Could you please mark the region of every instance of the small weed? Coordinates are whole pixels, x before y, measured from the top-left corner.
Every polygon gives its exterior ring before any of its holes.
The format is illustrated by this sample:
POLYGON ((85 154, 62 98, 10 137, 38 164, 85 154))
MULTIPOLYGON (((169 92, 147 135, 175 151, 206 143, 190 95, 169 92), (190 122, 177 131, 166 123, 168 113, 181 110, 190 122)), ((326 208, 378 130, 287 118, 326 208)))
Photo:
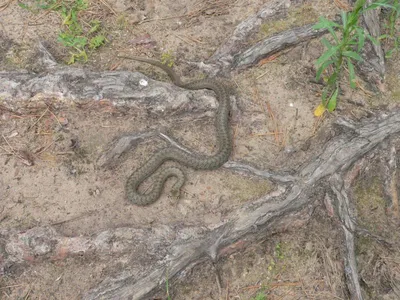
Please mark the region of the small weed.
POLYGON ((172 67, 173 66, 175 61, 175 57, 170 50, 161 54, 161 62, 166 65, 170 67, 172 67))
POLYGON ((267 300, 267 297, 263 291, 259 291, 261 292, 258 292, 256 296, 253 298, 250 299, 252 300, 267 300))
POLYGON ((86 62, 88 58, 87 50, 93 51, 102 45, 107 41, 105 36, 102 32, 101 22, 98 20, 92 20, 91 22, 87 23, 82 22, 78 17, 79 13, 87 9, 89 3, 85 0, 64 0, 60 1, 54 0, 36 0, 34 5, 28 5, 23 3, 19 3, 19 6, 32 12, 36 13, 42 10, 49 10, 54 11, 60 14, 62 21, 62 29, 58 36, 58 41, 64 46, 70 49, 70 57, 67 64, 72 64, 78 61, 86 62))
POLYGON ((129 22, 126 15, 124 14, 122 14, 118 16, 116 21, 119 29, 125 29, 129 26, 129 22))
POLYGON ((275 247, 275 250, 274 255, 277 259, 281 260, 285 258, 285 256, 284 256, 281 243, 277 243, 275 247))
POLYGON ((167 270, 166 279, 166 292, 167 300, 172 300, 172 297, 170 296, 169 287, 169 279, 168 272, 167 270))
POLYGON ((21 2, 18 2, 18 5, 22 8, 27 10, 35 14, 39 13, 42 10, 53 9, 53 7, 58 6, 57 0, 36 0, 34 4, 33 5, 29 5, 21 2))
POLYGON ((271 273, 275 272, 276 268, 276 265, 279 260, 283 260, 285 258, 283 248, 281 243, 277 243, 275 247, 273 255, 274 257, 274 259, 272 259, 268 266, 268 271, 271 273))
POLYGON ((400 1, 398 0, 393 0, 391 3, 392 7, 389 11, 387 23, 383 25, 388 33, 382 35, 379 39, 385 39, 391 41, 393 44, 392 48, 386 52, 385 57, 387 58, 391 58, 394 54, 399 52, 400 46, 400 34, 399 36, 398 31, 396 28, 396 23, 400 16, 400 1))
POLYGON ((313 113, 317 116, 322 115, 327 108, 331 112, 335 110, 340 89, 339 82, 346 64, 349 74, 350 88, 356 88, 354 63, 362 60, 361 53, 367 38, 376 45, 378 42, 375 38, 365 32, 363 28, 359 26, 359 19, 363 12, 380 7, 393 7, 388 3, 392 0, 384 0, 376 1, 365 6, 367 0, 357 0, 352 11, 350 12, 341 11, 341 24, 328 20, 324 17, 320 17, 319 22, 312 28, 317 29, 324 29, 328 30, 333 41, 331 44, 325 37, 321 41, 327 49, 318 59, 316 63, 317 67, 316 79, 319 80, 324 72, 329 70, 329 76, 325 78, 326 86, 323 91, 322 96, 322 102, 313 113), (340 32, 337 35, 336 31, 340 32))

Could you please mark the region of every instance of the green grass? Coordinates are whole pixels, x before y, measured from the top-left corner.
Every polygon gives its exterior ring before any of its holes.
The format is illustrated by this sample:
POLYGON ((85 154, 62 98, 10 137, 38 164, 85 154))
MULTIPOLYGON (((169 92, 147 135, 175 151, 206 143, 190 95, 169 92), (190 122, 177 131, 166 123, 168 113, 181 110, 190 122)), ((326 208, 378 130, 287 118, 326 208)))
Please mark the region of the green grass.
POLYGON ((169 291, 169 279, 168 272, 167 270, 166 277, 166 282, 165 280, 166 284, 165 282, 166 286, 166 292, 167 300, 172 300, 172 298, 169 291))
POLYGON ((161 62, 169 67, 173 67, 173 66, 175 62, 175 57, 172 52, 173 51, 166 51, 161 54, 161 62))
POLYGON ((388 16, 387 21, 384 25, 384 29, 388 32, 380 36, 380 39, 391 41, 393 45, 391 49, 387 50, 386 54, 385 55, 386 58, 391 58, 394 54, 399 52, 400 44, 400 37, 398 33, 398 31, 396 27, 396 23, 399 18, 400 14, 400 1, 398 0, 394 0, 390 3, 392 7, 389 12, 388 16))
POLYGON ((22 2, 17 3, 20 7, 36 14, 43 10, 50 10, 58 13, 61 19, 61 30, 58 36, 58 40, 61 44, 69 49, 70 56, 67 63, 72 64, 78 61, 86 62, 88 59, 88 53, 100 47, 107 41, 102 28, 100 20, 93 20, 89 22, 84 22, 79 18, 79 14, 88 8, 88 4, 86 0, 64 0, 60 1, 54 0, 36 0, 34 4, 28 5, 22 2))
POLYGON ((362 61, 361 52, 364 46, 366 38, 376 45, 379 41, 367 33, 359 24, 360 17, 365 11, 382 7, 386 7, 392 10, 389 26, 394 25, 399 15, 399 9, 392 5, 393 3, 398 5, 398 0, 384 0, 376 1, 366 6, 366 0, 357 0, 352 11, 349 12, 341 11, 341 24, 329 20, 321 16, 319 22, 312 28, 317 29, 327 29, 330 35, 331 41, 326 38, 320 40, 327 50, 317 59, 316 64, 317 68, 316 79, 320 80, 324 73, 328 74, 324 79, 326 85, 322 94, 322 102, 315 112, 316 115, 327 110, 331 112, 336 109, 338 96, 340 92, 339 82, 343 74, 344 69, 347 67, 349 75, 349 83, 351 88, 356 88, 355 63, 362 61))
POLYGON ((259 292, 258 292, 256 296, 250 299, 253 300, 267 300, 267 297, 263 291, 259 292))

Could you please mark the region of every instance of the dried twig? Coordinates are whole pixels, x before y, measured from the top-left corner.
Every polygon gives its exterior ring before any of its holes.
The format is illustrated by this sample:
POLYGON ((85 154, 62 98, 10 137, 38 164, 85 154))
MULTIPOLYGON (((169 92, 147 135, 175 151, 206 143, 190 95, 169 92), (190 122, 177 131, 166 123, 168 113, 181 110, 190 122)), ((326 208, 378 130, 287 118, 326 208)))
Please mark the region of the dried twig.
POLYGON ((109 3, 105 0, 99 0, 102 4, 108 8, 114 15, 117 15, 116 11, 115 11, 109 3))
POLYGON ((48 111, 51 113, 58 123, 61 128, 63 127, 63 126, 56 115, 50 110, 49 106, 47 106, 48 111))
MULTIPOLYGON (((30 156, 29 154, 24 155, 27 157, 23 157, 21 154, 14 150, 14 149, 3 134, 2 133, 2 137, 9 147, 11 151, 7 151, 5 148, 1 147, 0 148, 9 153, 6 153, 12 155, 13 155, 21 160, 22 162, 23 163, 28 166, 32 166, 33 164, 33 160, 30 156)), ((23 154, 25 154, 24 152, 23 154)))
POLYGON ((8 8, 8 6, 15 0, 10 0, 8 1, 7 1, 2 4, 0 4, 0 12, 3 11, 8 8))
POLYGON ((32 125, 28 126, 27 130, 29 130, 37 124, 44 116, 49 110, 49 108, 47 105, 46 109, 42 114, 32 125))

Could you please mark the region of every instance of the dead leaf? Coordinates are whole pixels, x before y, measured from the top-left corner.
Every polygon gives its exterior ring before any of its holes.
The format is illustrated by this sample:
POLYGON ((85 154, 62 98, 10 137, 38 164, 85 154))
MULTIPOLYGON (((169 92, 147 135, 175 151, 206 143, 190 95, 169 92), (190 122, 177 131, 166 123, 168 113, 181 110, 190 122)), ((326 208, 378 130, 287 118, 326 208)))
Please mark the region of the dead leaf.
POLYGON ((326 110, 326 107, 321 103, 314 111, 314 116, 319 117, 323 115, 326 110))

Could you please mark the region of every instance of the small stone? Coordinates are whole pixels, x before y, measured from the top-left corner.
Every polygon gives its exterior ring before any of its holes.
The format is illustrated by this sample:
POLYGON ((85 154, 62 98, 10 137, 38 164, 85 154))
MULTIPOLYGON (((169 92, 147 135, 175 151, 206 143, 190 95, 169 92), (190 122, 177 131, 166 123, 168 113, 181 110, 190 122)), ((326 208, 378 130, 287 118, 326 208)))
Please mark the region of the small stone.
POLYGON ((139 84, 139 85, 144 86, 148 86, 148 81, 144 79, 140 79, 139 84))

